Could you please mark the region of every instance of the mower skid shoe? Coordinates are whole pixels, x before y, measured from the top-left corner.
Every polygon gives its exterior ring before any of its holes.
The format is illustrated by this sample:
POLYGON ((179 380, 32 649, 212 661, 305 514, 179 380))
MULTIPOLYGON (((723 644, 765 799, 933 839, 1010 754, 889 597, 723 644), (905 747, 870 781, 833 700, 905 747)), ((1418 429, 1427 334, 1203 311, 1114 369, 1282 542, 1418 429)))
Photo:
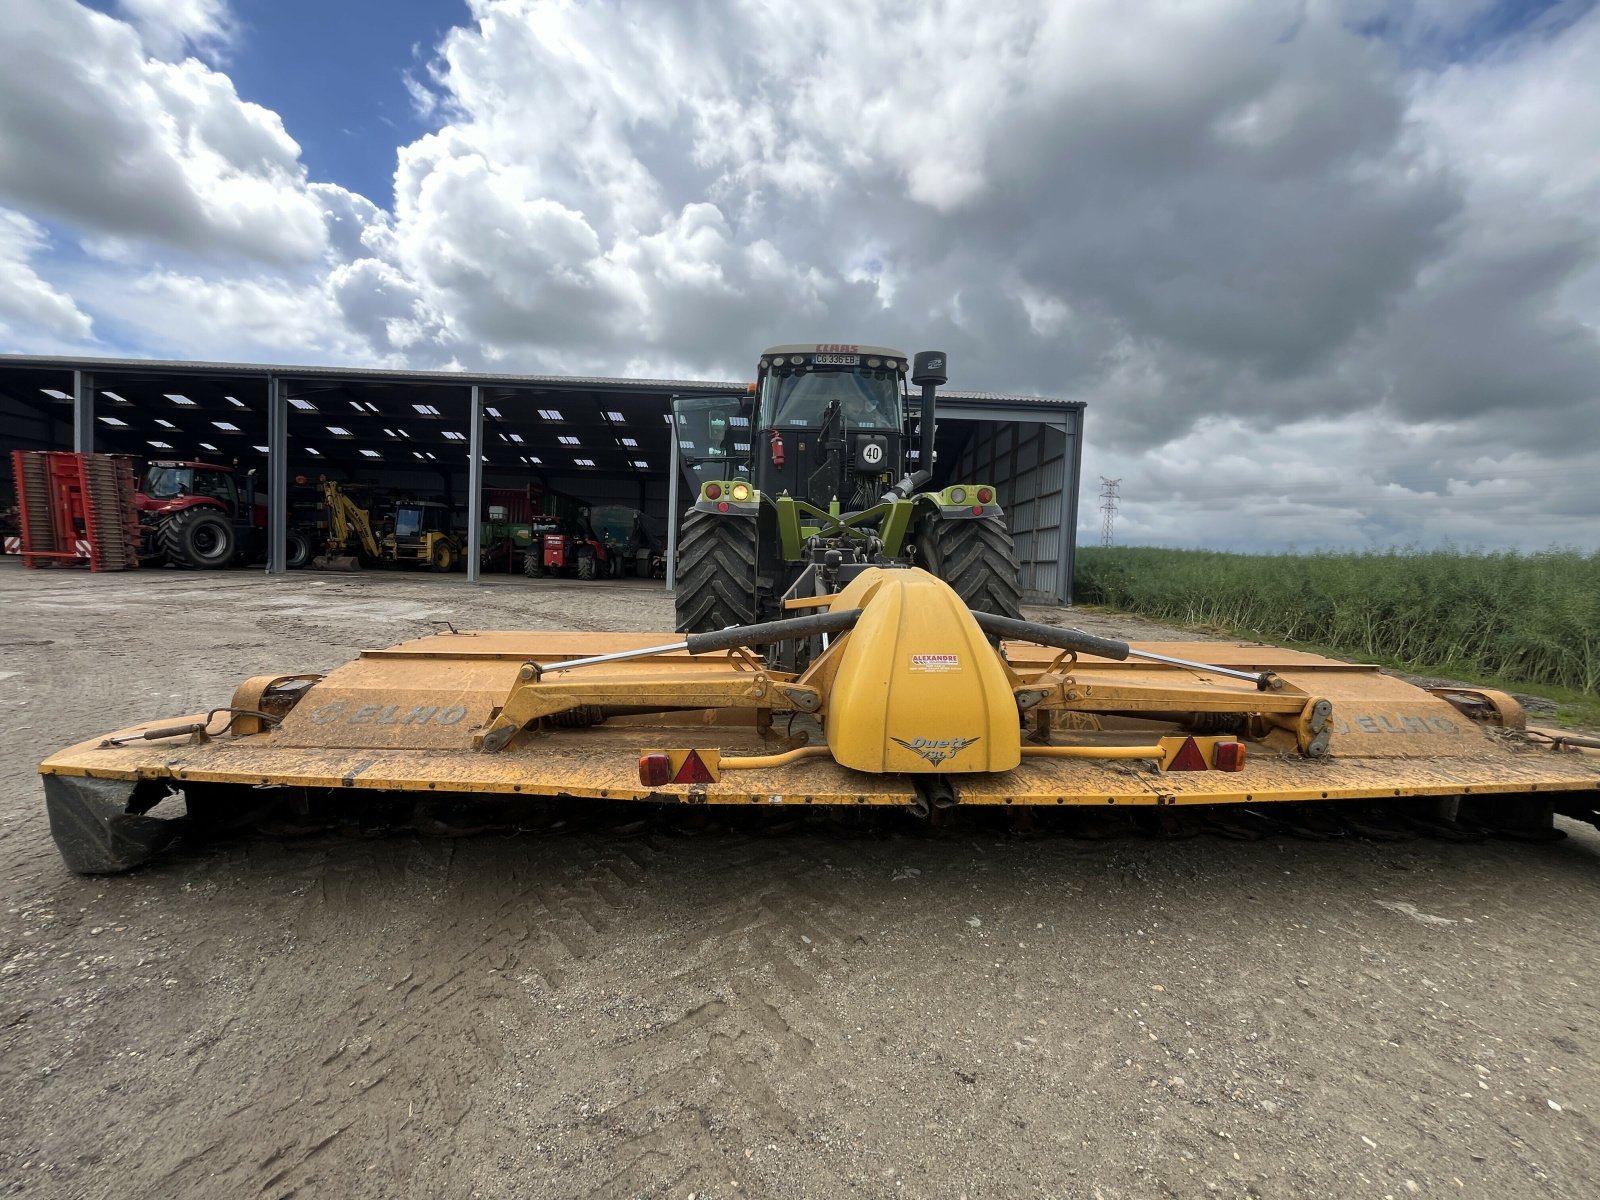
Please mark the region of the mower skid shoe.
POLYGON ((51 774, 43 777, 47 809, 52 835, 68 868, 78 874, 93 875, 123 872, 142 865, 172 845, 187 830, 187 819, 164 819, 126 812, 136 786, 135 782, 51 774))

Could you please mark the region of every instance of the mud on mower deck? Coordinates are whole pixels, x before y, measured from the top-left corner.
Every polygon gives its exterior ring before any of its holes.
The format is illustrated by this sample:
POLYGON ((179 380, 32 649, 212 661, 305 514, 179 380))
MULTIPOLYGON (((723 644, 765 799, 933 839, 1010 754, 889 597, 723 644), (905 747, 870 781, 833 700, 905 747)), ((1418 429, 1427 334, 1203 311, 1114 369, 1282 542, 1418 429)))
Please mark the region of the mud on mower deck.
POLYGON ((432 802, 496 798, 533 807, 539 798, 757 807, 894 806, 921 814, 956 806, 1144 808, 1437 798, 1464 802, 1495 824, 1547 829, 1553 811, 1593 821, 1600 802, 1600 754, 1558 734, 1523 730, 1521 709, 1502 693, 1426 691, 1377 671, 1301 652, 1232 643, 1139 643, 1124 661, 1007 640, 996 654, 969 613, 928 615, 952 593, 921 572, 894 571, 891 589, 856 586, 832 600, 836 622, 856 622, 800 675, 775 670, 748 649, 697 654, 660 647, 679 635, 497 632, 443 633, 368 652, 326 676, 262 676, 242 683, 226 710, 134 726, 60 751, 41 764, 52 830, 69 867, 87 873, 127 870, 167 847, 194 822, 224 826, 277 807, 298 812, 381 793, 432 802), (651 654, 556 672, 552 664, 652 648, 651 654), (178 790, 187 793, 189 818, 164 818, 161 802, 178 790), (1209 663, 1208 669, 1138 659, 1138 654, 1209 663))

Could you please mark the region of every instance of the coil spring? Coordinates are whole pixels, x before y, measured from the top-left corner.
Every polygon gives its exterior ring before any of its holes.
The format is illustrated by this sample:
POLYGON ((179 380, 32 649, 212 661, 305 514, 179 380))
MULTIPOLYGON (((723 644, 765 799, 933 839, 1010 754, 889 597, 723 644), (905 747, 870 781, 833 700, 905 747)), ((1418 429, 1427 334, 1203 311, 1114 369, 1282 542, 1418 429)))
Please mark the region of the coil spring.
POLYGON ((1246 723, 1239 714, 1220 712, 1202 712, 1190 714, 1184 722, 1184 727, 1191 732, 1200 735, 1242 735, 1245 729, 1246 723))

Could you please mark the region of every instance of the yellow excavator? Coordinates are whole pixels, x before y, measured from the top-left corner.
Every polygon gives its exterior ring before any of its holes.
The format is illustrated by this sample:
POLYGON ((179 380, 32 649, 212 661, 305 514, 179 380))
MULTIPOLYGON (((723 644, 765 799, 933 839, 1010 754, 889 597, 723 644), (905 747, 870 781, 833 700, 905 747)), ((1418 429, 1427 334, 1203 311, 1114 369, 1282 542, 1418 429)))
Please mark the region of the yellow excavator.
POLYGON ((460 537, 449 529, 449 510, 445 505, 431 502, 405 501, 396 506, 393 531, 379 536, 374 530, 370 513, 353 499, 347 490, 334 480, 321 481, 328 522, 329 537, 323 553, 312 561, 315 568, 346 571, 358 570, 364 564, 407 564, 445 573, 454 569, 464 556, 460 537))

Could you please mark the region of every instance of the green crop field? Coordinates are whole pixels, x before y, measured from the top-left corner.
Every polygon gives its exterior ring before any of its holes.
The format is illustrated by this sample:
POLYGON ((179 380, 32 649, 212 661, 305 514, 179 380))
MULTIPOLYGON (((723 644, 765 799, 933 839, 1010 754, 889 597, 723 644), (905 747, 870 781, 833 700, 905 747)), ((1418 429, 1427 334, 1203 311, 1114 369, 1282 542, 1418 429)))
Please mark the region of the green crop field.
POLYGON ((1600 553, 1553 551, 1531 554, 1422 551, 1256 555, 1143 548, 1080 548, 1075 583, 1075 599, 1185 624, 1211 626, 1252 639, 1317 647, 1340 655, 1362 657, 1421 673, 1434 673, 1499 685, 1532 685, 1568 693, 1582 708, 1592 710, 1600 692, 1600 553))

